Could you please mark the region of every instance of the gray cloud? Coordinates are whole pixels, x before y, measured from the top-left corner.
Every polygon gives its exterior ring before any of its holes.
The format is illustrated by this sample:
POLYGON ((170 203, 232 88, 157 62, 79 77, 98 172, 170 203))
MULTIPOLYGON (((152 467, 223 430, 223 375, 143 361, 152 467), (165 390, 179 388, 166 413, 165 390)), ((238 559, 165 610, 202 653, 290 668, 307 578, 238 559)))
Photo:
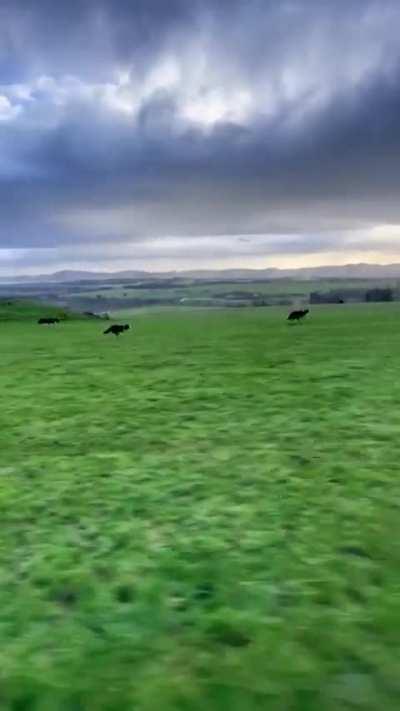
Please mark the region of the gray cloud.
POLYGON ((399 109, 400 8, 395 0, 336 2, 288 0, 281 3, 253 0, 248 3, 174 0, 170 3, 145 1, 112 3, 99 0, 61 2, 56 6, 48 1, 3 2, 0 11, 0 206, 0 249, 15 249, 15 268, 74 263, 116 263, 120 254, 158 268, 166 258, 194 264, 202 259, 275 258, 361 252, 396 254, 396 236, 385 241, 384 225, 400 225, 399 109))

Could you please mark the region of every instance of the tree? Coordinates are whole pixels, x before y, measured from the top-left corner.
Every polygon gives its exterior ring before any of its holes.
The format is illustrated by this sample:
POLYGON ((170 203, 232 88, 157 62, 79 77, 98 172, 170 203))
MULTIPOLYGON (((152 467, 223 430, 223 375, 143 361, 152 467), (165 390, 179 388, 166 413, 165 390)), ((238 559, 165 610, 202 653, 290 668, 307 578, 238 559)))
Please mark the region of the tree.
POLYGON ((393 301, 393 290, 390 288, 375 288, 366 292, 365 300, 368 302, 386 302, 393 301))

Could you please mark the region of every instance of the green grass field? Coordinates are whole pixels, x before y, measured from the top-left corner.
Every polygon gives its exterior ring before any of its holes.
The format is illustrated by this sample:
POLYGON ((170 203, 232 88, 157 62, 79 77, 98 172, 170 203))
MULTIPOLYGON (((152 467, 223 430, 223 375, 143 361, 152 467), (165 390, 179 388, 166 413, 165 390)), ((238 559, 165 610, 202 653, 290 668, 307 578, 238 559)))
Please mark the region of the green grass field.
POLYGON ((104 323, 71 320, 54 327, 39 327, 31 320, 1 320, 1 338, 0 586, 0 709, 8 711, 339 711, 355 709, 395 711, 399 708, 400 532, 400 310, 394 305, 314 308, 307 323, 289 326, 283 309, 143 312, 134 317, 132 330, 118 339, 103 335, 104 323))

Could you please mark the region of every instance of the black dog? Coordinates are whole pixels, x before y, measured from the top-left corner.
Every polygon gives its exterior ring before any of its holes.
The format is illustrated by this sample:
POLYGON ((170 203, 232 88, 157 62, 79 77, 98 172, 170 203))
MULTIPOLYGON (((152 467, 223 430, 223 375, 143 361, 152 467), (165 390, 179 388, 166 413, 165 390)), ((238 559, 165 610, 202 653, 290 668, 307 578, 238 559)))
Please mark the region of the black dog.
POLYGON ((55 324, 60 322, 60 319, 56 318, 40 318, 37 323, 40 324, 46 324, 50 325, 51 324, 55 324))
POLYGON ((305 317, 309 312, 309 308, 304 310, 298 310, 292 311, 289 315, 287 320, 292 321, 298 321, 305 317))
POLYGON ((106 334, 111 333, 115 335, 115 336, 119 336, 122 332, 129 329, 131 327, 127 324, 123 325, 113 324, 107 329, 102 333, 106 334))

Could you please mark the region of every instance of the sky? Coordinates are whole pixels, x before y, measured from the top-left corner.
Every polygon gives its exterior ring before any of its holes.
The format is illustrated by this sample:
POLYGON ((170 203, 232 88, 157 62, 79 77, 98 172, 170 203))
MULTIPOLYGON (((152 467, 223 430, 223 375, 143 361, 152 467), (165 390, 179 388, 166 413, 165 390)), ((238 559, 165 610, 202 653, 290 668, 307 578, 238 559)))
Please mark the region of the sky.
POLYGON ((204 268, 234 268, 296 267, 361 262, 400 263, 400 1, 394 0, 162 0, 0 0, 0 275, 49 272, 67 268, 108 271, 132 269, 159 271, 204 268))

